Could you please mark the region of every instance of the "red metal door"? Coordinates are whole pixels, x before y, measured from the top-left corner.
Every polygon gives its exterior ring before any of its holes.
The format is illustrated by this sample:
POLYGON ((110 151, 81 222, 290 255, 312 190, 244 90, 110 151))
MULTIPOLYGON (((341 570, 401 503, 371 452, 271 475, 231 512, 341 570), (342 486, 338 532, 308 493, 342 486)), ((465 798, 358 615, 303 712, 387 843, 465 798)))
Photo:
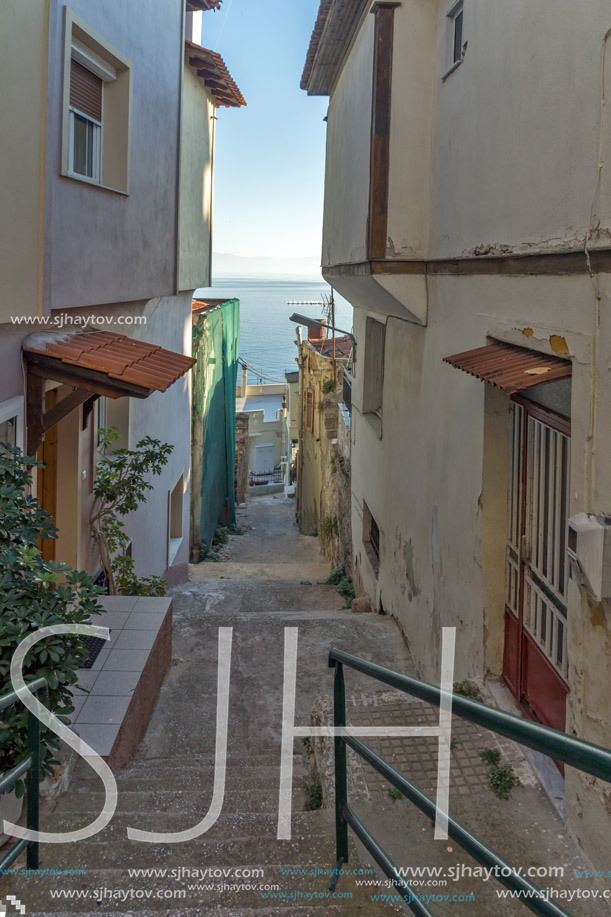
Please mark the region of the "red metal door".
POLYGON ((567 420, 517 397, 511 404, 509 507, 505 619, 504 677, 522 707, 528 715, 553 728, 565 730, 567 685, 567 614, 566 597, 568 574, 566 543, 568 508, 570 426, 567 420))

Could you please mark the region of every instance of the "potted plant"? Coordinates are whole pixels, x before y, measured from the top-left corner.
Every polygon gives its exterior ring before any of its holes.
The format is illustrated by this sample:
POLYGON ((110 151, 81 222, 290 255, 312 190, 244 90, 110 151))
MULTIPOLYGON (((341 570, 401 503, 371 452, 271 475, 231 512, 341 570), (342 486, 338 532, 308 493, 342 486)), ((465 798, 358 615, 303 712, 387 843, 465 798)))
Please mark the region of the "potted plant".
MULTIPOLYGON (((97 602, 98 590, 86 573, 75 571, 67 565, 43 560, 39 546, 40 539, 58 537, 51 518, 28 492, 31 481, 31 470, 40 465, 34 459, 23 456, 19 449, 0 443, 0 638, 0 697, 11 692, 10 665, 15 649, 28 634, 44 626, 69 623, 90 624, 92 614, 102 611, 97 602)), ((49 685, 44 704, 64 722, 73 710, 71 689, 77 681, 76 671, 87 656, 79 636, 49 637, 35 645, 26 659, 23 672, 27 682, 43 676, 49 685)), ((27 711, 19 702, 0 713, 0 774, 7 772, 27 755, 27 711)), ((41 724, 41 761, 40 780, 54 773, 59 739, 41 724)), ((21 815, 25 782, 20 779, 13 792, 0 797, 0 817, 14 822, 21 815)), ((0 834, 0 845, 7 838, 0 834)))

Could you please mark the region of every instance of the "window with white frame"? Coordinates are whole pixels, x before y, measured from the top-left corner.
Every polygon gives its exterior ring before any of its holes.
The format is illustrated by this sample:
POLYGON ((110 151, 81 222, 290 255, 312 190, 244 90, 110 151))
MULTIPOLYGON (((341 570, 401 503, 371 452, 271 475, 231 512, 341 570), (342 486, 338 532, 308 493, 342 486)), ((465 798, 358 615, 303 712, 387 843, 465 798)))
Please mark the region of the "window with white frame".
POLYGON ((0 404, 0 445, 8 445, 14 448, 20 448, 23 452, 24 444, 23 440, 24 424, 24 400, 22 396, 17 396, 0 404))
POLYGON ((69 148, 69 172, 81 176, 88 178, 97 183, 101 183, 102 127, 103 99, 103 80, 73 58, 71 62, 69 129, 70 133, 69 148))
POLYGON ((66 22, 64 72, 64 104, 62 174, 125 193, 129 192, 129 159, 131 62, 71 10, 66 8, 66 22))
POLYGON ((464 4, 463 0, 458 0, 450 9, 447 15, 448 26, 447 49, 447 67, 451 69, 462 61, 465 43, 464 38, 464 4))

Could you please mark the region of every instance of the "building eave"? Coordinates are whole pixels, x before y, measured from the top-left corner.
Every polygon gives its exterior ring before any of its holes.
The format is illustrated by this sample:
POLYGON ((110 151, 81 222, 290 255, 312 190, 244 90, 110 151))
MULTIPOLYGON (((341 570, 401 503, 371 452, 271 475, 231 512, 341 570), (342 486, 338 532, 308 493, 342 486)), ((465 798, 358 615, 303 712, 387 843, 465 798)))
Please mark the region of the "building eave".
POLYGON ((372 0, 321 0, 316 23, 312 34, 300 86, 310 95, 329 96, 363 14, 372 0))

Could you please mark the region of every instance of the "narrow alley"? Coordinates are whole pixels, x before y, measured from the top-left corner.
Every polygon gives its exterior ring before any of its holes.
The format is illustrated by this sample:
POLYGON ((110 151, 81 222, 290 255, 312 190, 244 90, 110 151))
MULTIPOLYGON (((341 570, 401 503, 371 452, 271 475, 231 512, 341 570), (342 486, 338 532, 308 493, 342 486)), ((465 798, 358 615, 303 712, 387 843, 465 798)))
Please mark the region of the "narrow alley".
MULTIPOLYGON (((293 501, 277 494, 253 499, 238 515, 244 535, 232 536, 217 562, 192 566, 190 583, 174 588, 174 657, 144 741, 134 761, 116 773, 120 801, 112 823, 98 835, 77 845, 42 845, 41 868, 58 870, 83 869, 85 874, 20 879, 29 914, 133 914, 179 914, 185 917, 216 913, 245 917, 250 914, 402 914, 403 904, 371 900, 374 894, 392 895, 392 889, 363 884, 377 880, 353 847, 350 864, 338 882, 336 900, 328 897, 329 876, 335 862, 331 740, 317 740, 318 775, 312 780, 308 757, 313 741, 295 742, 291 841, 276 840, 281 736, 284 628, 299 628, 296 724, 330 723, 333 675, 326 662, 330 646, 336 646, 408 674, 418 674, 394 619, 374 614, 353 614, 333 587, 320 583, 330 572, 319 556, 318 539, 297 534, 293 501), (127 839, 127 828, 164 833, 183 831, 197 824, 210 809, 214 770, 218 628, 233 627, 226 786, 221 816, 208 832, 187 843, 140 843, 127 839)), ((467 723, 456 724, 453 746, 451 803, 454 815, 480 832, 504 855, 523 865, 580 865, 568 843, 563 824, 522 759, 509 749, 522 782, 509 802, 495 799, 488 791, 478 749, 496 740, 467 723)), ((349 756, 349 792, 374 833, 400 863, 449 868, 474 863, 449 842, 433 842, 430 822, 349 756)), ((351 671, 347 695, 349 721, 357 725, 435 723, 437 713, 420 702, 383 689, 351 671)), ((496 883, 463 879, 444 883, 434 880, 421 893, 440 895, 429 904, 433 913, 462 915, 522 913, 517 904, 496 898, 496 883), (446 903, 441 895, 467 897, 446 903)), ((99 779, 80 761, 69 790, 43 820, 43 830, 68 831, 89 824, 103 807, 104 796, 99 779)), ((372 739, 370 745, 429 793, 436 776, 436 738, 410 744, 409 740, 372 739)))

